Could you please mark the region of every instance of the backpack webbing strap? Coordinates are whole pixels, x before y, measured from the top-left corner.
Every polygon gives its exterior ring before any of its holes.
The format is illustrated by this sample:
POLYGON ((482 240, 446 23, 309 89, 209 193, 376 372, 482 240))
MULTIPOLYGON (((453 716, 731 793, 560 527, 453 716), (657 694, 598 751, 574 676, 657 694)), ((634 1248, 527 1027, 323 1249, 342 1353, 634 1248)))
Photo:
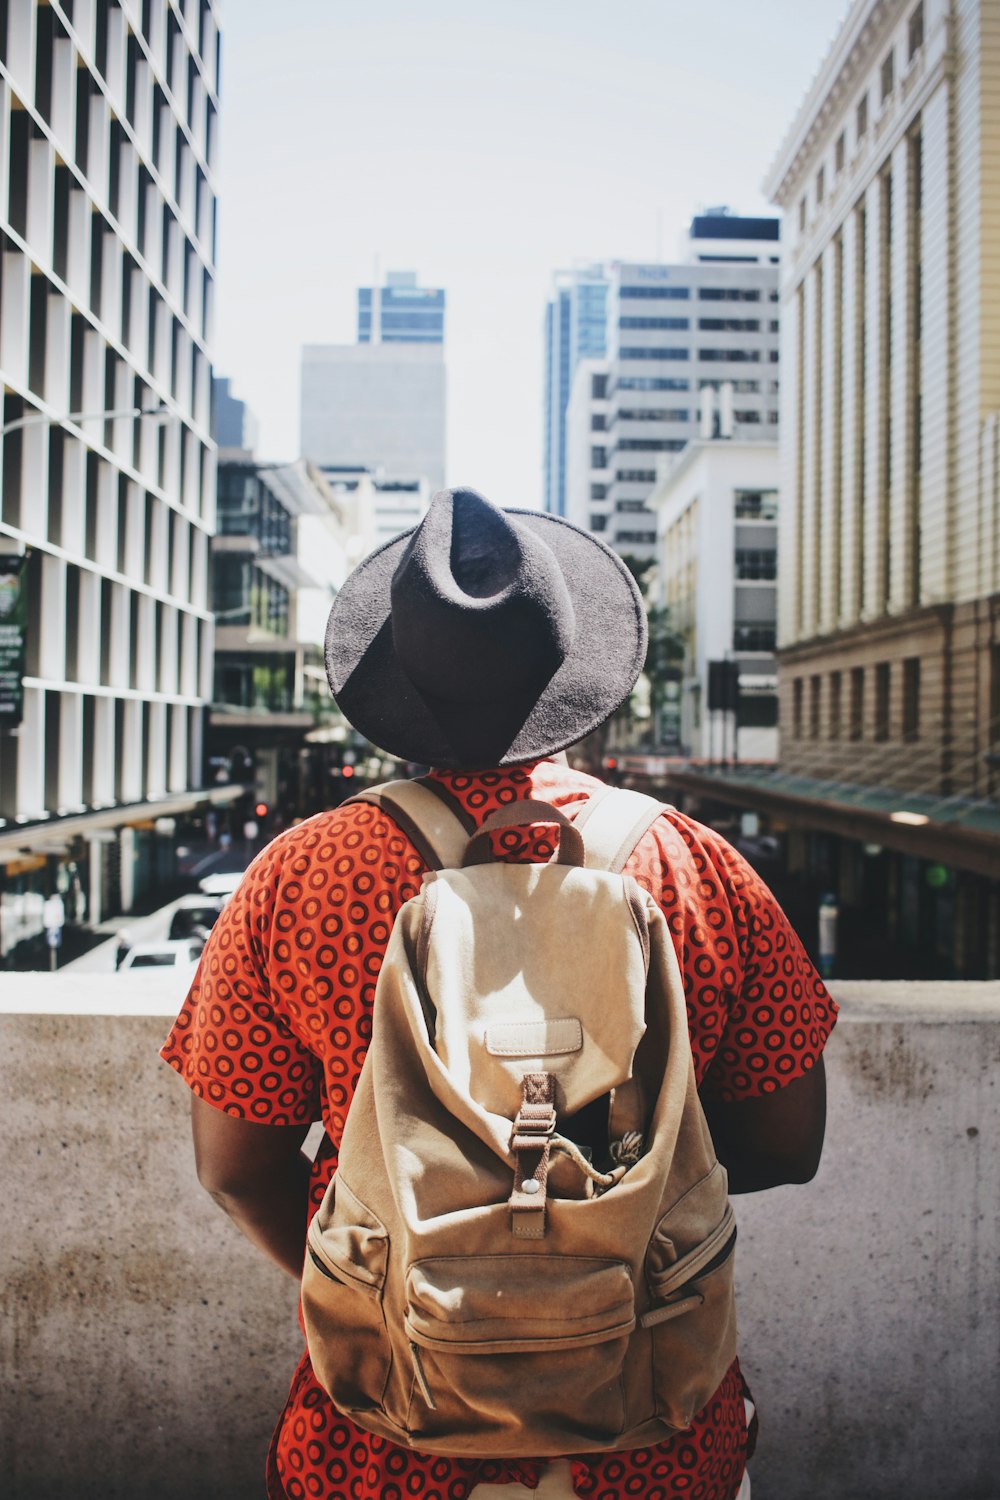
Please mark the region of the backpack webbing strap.
POLYGON ((574 825, 583 833, 586 852, 586 867, 620 873, 640 840, 658 816, 670 806, 642 793, 619 788, 603 787, 591 797, 574 819, 574 825))
POLYGON ((541 1239, 545 1234, 546 1191, 551 1141, 556 1126, 555 1079, 550 1073, 527 1073, 522 1078, 523 1099, 513 1125, 511 1145, 515 1160, 514 1183, 510 1198, 512 1235, 516 1238, 541 1239))
POLYGON ((456 868, 461 866, 469 835, 456 813, 422 781, 404 779, 369 788, 349 800, 369 802, 387 811, 431 869, 456 868))

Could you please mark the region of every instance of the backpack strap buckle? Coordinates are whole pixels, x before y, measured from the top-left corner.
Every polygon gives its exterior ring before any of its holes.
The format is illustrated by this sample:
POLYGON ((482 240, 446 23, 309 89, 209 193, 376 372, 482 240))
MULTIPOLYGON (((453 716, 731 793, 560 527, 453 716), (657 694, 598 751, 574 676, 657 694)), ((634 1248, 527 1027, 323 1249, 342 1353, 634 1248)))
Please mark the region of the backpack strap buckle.
POLYGON ((546 1189, 551 1138, 555 1132, 554 1077, 549 1073, 525 1074, 522 1083, 523 1096, 521 1105, 513 1124, 511 1146, 515 1160, 514 1182, 510 1200, 512 1215, 511 1231, 515 1238, 542 1239, 545 1233, 546 1189))

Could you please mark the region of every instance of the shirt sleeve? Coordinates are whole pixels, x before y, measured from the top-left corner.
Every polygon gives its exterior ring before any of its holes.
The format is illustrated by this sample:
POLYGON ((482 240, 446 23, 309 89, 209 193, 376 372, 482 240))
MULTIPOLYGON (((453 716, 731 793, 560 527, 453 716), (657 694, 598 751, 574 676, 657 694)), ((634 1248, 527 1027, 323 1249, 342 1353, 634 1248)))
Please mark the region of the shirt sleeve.
POLYGON ((272 995, 266 976, 266 946, 274 911, 281 859, 280 838, 267 847, 252 865, 213 927, 188 995, 160 1053, 198 1097, 229 1114, 267 1124, 286 1126, 311 1123, 320 1116, 322 1065, 294 1032, 280 995, 272 995))
POLYGON ((732 1101, 774 1092, 809 1071, 818 1060, 837 1019, 838 1008, 777 901, 762 878, 733 847, 720 838, 706 842, 705 851, 723 885, 734 920, 740 959, 738 986, 729 998, 728 1017, 705 1081, 709 1091, 723 1100, 732 1101))

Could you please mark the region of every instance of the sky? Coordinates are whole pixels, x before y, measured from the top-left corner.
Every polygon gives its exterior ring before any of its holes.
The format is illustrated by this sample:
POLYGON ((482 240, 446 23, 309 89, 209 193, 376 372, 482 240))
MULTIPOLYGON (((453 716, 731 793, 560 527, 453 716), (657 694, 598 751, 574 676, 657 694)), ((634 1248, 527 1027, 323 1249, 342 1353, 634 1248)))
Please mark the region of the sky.
POLYGON ((422 284, 447 288, 448 484, 472 484, 502 506, 538 506, 541 500, 544 309, 553 271, 586 260, 674 260, 691 214, 717 204, 748 214, 776 212, 759 187, 844 17, 847 0, 616 0, 420 0, 228 0, 223 8, 215 364, 259 420, 259 456, 282 461, 298 456, 299 360, 303 343, 354 343, 356 289, 394 269, 415 269, 422 284))

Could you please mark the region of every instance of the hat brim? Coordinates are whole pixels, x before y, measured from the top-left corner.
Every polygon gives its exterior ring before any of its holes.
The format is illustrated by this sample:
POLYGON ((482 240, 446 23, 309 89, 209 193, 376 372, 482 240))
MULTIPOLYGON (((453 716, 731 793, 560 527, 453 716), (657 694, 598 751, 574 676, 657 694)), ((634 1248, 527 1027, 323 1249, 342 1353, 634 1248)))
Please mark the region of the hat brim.
MULTIPOLYGON (((513 727, 506 749, 488 762, 501 767, 541 758, 571 746, 602 724, 627 696, 642 669, 646 647, 646 620, 641 596, 632 576, 620 558, 602 542, 562 518, 536 511, 504 510, 519 523, 537 533, 557 557, 574 606, 575 626, 572 645, 564 660, 513 727)), ((335 599, 328 622, 325 648, 326 670, 334 698, 350 723, 375 745, 398 758, 443 768, 482 769, 457 743, 440 713, 414 686, 400 666, 393 646, 390 593, 393 576, 412 531, 376 549, 350 574, 335 599)), ((481 711, 470 705, 468 715, 481 711)))

